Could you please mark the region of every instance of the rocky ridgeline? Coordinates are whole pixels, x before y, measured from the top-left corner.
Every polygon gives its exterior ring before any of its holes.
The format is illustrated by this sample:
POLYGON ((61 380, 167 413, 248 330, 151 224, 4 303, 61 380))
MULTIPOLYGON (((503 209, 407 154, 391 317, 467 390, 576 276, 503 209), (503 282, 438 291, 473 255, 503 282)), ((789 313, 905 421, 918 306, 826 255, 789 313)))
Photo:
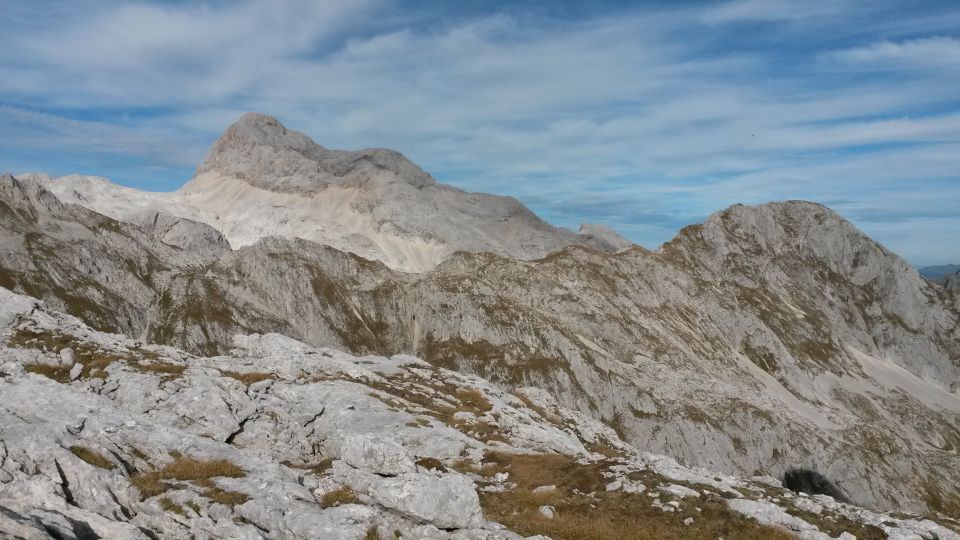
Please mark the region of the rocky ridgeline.
POLYGON ((781 476, 790 466, 818 469, 858 504, 880 509, 960 515, 960 398, 957 393, 960 352, 960 295, 923 280, 911 267, 821 205, 797 202, 731 208, 685 230, 656 253, 632 246, 614 253, 574 247, 535 261, 522 261, 486 253, 456 253, 430 273, 410 274, 306 240, 272 237, 233 251, 207 224, 145 213, 137 223, 119 222, 75 204, 63 204, 41 181, 0 177, 0 285, 41 299, 97 328, 210 356, 230 352, 234 334, 279 333, 316 346, 330 346, 356 355, 410 353, 436 366, 481 376, 506 390, 527 386, 542 387, 561 403, 616 428, 620 437, 634 446, 727 474, 781 476))
POLYGON ((535 259, 572 244, 612 250, 630 243, 608 228, 588 226, 581 234, 549 225, 514 198, 480 193, 469 193, 438 182, 398 152, 380 148, 351 151, 325 149, 303 134, 286 128, 274 118, 250 112, 239 119, 218 139, 190 182, 174 193, 148 193, 117 186, 104 179, 74 175, 56 180, 36 175, 64 201, 79 203, 123 222, 140 223, 143 211, 156 211, 213 225, 236 247, 248 246, 270 235, 311 240, 384 263, 399 271, 417 272, 431 269, 457 251, 489 251, 520 259, 535 259))
POLYGON ((699 537, 750 538, 957 538, 960 522, 885 515, 838 502, 829 497, 790 493, 769 476, 744 479, 682 466, 670 458, 641 452, 622 442, 613 430, 583 414, 560 406, 548 393, 534 387, 508 393, 480 378, 435 367, 409 355, 357 357, 330 349, 318 349, 276 334, 236 336, 230 354, 201 358, 171 347, 143 344, 124 336, 93 331, 76 318, 48 310, 40 301, 0 288, 0 533, 17 538, 472 538, 507 539, 542 533, 557 538, 699 537))

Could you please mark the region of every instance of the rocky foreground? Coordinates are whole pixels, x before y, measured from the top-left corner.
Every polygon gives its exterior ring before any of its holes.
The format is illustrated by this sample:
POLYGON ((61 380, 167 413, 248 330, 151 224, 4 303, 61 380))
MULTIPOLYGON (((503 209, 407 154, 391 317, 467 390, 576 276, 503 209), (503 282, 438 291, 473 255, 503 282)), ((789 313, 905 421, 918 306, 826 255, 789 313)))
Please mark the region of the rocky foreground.
POLYGON ((0 536, 19 538, 514 538, 541 534, 556 538, 871 538, 960 539, 960 522, 875 513, 819 495, 792 494, 771 477, 744 479, 683 466, 668 458, 635 450, 599 421, 561 406, 543 390, 522 387, 509 394, 480 378, 436 367, 411 356, 355 357, 336 350, 315 348, 276 334, 237 336, 229 355, 202 358, 171 347, 143 344, 123 336, 93 331, 78 319, 46 309, 40 301, 0 289, 0 536))

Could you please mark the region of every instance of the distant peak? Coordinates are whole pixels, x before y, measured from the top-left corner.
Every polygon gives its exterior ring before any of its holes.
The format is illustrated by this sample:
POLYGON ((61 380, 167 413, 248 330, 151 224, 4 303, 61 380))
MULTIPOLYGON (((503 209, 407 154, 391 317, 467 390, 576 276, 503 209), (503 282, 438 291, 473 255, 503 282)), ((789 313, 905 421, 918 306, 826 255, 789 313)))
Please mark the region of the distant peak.
POLYGON ((240 117, 235 123, 237 125, 261 125, 278 126, 285 130, 285 127, 274 117, 263 113, 255 112, 247 112, 240 117))
POLYGON ((197 170, 197 174, 212 173, 240 179, 264 189, 285 192, 310 192, 328 185, 356 179, 372 179, 386 182, 399 181, 418 187, 434 184, 434 179, 398 152, 385 149, 368 149, 353 151, 330 150, 316 143, 305 134, 286 128, 277 118, 261 113, 251 112, 245 114, 232 124, 214 144, 203 163, 197 170))
POLYGON ((607 251, 614 251, 629 247, 635 244, 622 236, 609 226, 602 224, 598 224, 582 223, 579 228, 578 234, 593 241, 607 251))

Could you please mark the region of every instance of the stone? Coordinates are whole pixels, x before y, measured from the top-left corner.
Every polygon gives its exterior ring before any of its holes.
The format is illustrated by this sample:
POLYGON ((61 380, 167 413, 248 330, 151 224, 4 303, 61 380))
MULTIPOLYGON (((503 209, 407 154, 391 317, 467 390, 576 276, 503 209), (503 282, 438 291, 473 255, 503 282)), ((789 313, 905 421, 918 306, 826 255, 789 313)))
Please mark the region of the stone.
POLYGON ((605 485, 605 491, 617 491, 623 488, 623 480, 618 479, 605 485))
POLYGON ((273 379, 267 379, 255 382, 248 386, 248 390, 251 392, 261 392, 265 391, 271 387, 274 383, 273 379))
POLYGON ((782 508, 774 504, 761 501, 756 501, 741 499, 728 499, 726 503, 731 510, 753 519, 764 525, 778 526, 797 533, 802 533, 804 537, 816 540, 828 540, 830 536, 817 530, 815 526, 789 514, 782 508))
POLYGON ((73 365, 74 366, 70 369, 69 376, 70 380, 73 381, 79 379, 83 371, 83 365, 78 363, 73 365))
POLYGON ((60 350, 59 354, 60 362, 60 366, 65 367, 73 366, 75 356, 74 352, 72 348, 67 347, 60 350))
POLYGON ((403 475, 405 476, 384 479, 368 494, 379 504, 416 520, 429 522, 440 528, 468 528, 479 527, 484 522, 478 496, 472 481, 460 475, 439 477, 427 475, 403 475))
POLYGON ((701 495, 698 491, 682 486, 675 484, 665 486, 661 486, 660 490, 679 498, 698 497, 701 495))
POLYGON ((394 441, 384 436, 369 434, 347 435, 338 445, 340 458, 352 466, 384 475, 395 475, 415 471, 415 465, 401 445, 394 441))

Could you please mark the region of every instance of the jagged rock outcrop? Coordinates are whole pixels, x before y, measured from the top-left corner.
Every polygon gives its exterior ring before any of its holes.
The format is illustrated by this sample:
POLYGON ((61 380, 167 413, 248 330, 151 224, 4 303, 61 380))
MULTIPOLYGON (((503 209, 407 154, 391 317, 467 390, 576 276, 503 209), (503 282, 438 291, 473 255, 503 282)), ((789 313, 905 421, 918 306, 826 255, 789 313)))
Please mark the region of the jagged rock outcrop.
POLYGON ((182 218, 156 210, 145 210, 129 216, 127 222, 136 225, 144 232, 171 246, 198 253, 208 253, 214 256, 221 255, 230 250, 229 242, 219 231, 207 224, 182 218))
POLYGON ((537 261, 522 261, 481 253, 458 253, 430 272, 411 275, 336 249, 301 240, 268 238, 197 265, 195 252, 173 249, 138 229, 73 206, 60 204, 41 186, 7 179, 2 220, 4 249, 0 264, 1 285, 38 295, 98 326, 210 355, 229 351, 234 334, 277 332, 317 345, 334 346, 359 354, 414 353, 435 365, 477 373, 506 388, 539 385, 566 404, 615 426, 624 439, 640 447, 725 472, 779 474, 796 465, 822 472, 861 505, 954 513, 958 506, 960 428, 957 383, 958 310, 945 291, 919 278, 914 270, 824 207, 799 202, 732 208, 686 230, 656 253, 635 246, 613 254, 573 247, 537 261), (149 268, 144 261, 164 261, 149 268))
POLYGON ((222 232, 234 247, 246 246, 272 235, 311 240, 380 261, 397 270, 415 272, 429 270, 458 250, 489 251, 513 258, 534 259, 570 245, 585 245, 607 250, 623 240, 613 233, 582 235, 549 225, 513 198, 464 191, 439 183, 396 151, 381 149, 346 151, 325 149, 300 132, 289 130, 274 118, 251 112, 238 119, 214 145, 192 181, 170 194, 142 192, 114 185, 102 179, 72 176, 59 179, 39 178, 64 201, 75 202, 122 221, 135 221, 134 215, 141 210, 157 210, 210 225, 222 232))
POLYGON ((202 164, 197 168, 197 175, 211 174, 240 179, 256 187, 269 191, 301 194, 318 193, 331 185, 370 182, 404 183, 418 189, 436 185, 436 181, 425 172, 399 153, 388 149, 367 149, 356 151, 329 150, 321 146, 302 133, 288 129, 275 118, 260 113, 248 113, 243 116, 218 139, 202 164))
POLYGON ((328 538, 337 539, 404 538, 509 540, 527 535, 635 537, 817 538, 867 537, 960 539, 960 522, 878 513, 841 503, 822 495, 792 494, 771 478, 742 479, 701 469, 684 467, 668 457, 640 452, 620 440, 612 429, 583 414, 564 408, 542 390, 522 387, 510 394, 482 379, 439 368, 408 355, 355 357, 332 349, 317 349, 277 334, 235 336, 228 356, 196 357, 184 351, 93 331, 77 319, 48 310, 41 302, 0 289, 0 467, 0 536, 22 538, 328 538), (60 364, 67 349, 72 350, 74 366, 60 364), (79 365, 81 375, 71 381, 65 374, 79 365))

